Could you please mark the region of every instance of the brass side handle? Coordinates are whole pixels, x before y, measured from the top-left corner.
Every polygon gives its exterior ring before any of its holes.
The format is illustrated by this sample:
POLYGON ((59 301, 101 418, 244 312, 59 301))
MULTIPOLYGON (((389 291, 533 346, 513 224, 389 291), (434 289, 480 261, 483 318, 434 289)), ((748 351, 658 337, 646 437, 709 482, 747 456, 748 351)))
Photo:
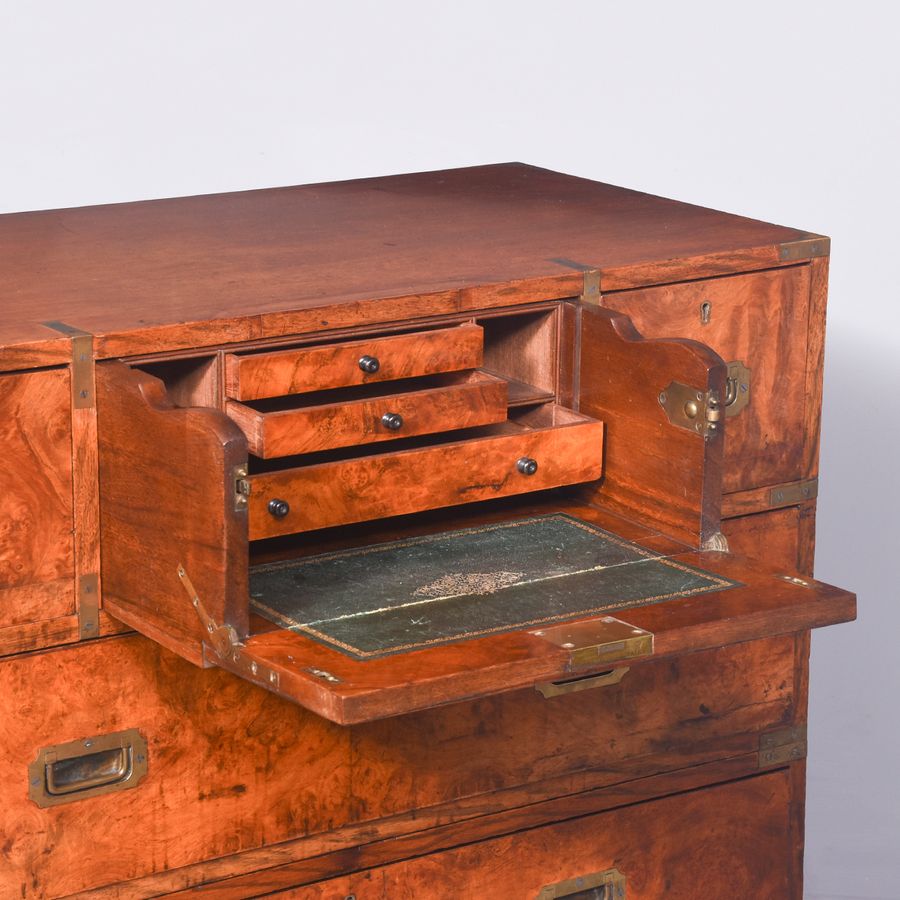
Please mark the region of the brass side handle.
POLYGON ((727 372, 724 403, 726 417, 732 417, 741 412, 750 403, 751 370, 740 361, 727 362, 727 372))
POLYGON ((535 688, 545 699, 611 685, 618 684, 629 671, 629 667, 623 667, 612 670, 556 681, 535 684, 535 688))
POLYGON ((626 878, 618 869, 614 868, 568 879, 542 888, 534 900, 626 900, 626 878))
POLYGON ((40 807, 44 808, 136 786, 147 773, 147 742, 135 728, 126 731, 93 737, 44 748, 38 752, 37 758, 30 765, 28 771, 30 799, 40 807))

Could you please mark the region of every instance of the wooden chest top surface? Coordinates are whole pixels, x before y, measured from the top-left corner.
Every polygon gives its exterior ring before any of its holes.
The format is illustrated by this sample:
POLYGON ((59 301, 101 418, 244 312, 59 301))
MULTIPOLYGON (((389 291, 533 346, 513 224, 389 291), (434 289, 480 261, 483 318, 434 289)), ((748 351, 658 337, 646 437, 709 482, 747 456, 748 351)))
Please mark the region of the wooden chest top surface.
POLYGON ((451 313, 464 309, 578 295, 586 268, 601 270, 605 290, 769 265, 784 261, 784 246, 811 238, 807 233, 515 163, 325 184, 0 216, 0 348, 19 347, 24 364, 53 363, 53 343, 64 361, 68 340, 42 324, 58 320, 98 336, 97 356, 126 355, 282 333, 451 313), (243 321, 244 325, 201 336, 186 324, 243 321), (361 302, 405 297, 407 302, 364 309, 361 302), (281 323, 276 316, 293 311, 321 312, 281 323), (277 318, 254 325, 246 319, 269 314, 277 318))

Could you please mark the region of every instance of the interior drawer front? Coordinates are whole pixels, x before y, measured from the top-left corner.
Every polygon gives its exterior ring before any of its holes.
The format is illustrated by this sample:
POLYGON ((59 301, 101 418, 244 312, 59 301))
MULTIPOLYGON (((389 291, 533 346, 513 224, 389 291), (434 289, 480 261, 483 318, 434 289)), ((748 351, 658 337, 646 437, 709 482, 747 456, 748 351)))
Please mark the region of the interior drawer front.
POLYGON ((735 382, 736 396, 748 396, 748 403, 734 415, 726 408, 724 490, 730 492, 801 479, 810 474, 804 471, 804 437, 809 427, 807 417, 808 392, 806 388, 810 294, 809 266, 798 266, 777 270, 605 294, 602 305, 628 315, 644 338, 684 337, 707 344, 727 362, 740 362, 750 370, 748 392, 735 382))
POLYGON ((370 900, 405 897, 503 898, 507 900, 655 900, 696 900, 700 898, 796 898, 792 861, 791 820, 792 788, 788 769, 533 829, 373 869, 333 880, 270 895, 282 898, 314 898, 370 900))
POLYGON ((284 406, 276 400, 274 408, 267 408, 266 400, 254 407, 235 401, 228 401, 226 411, 240 426, 247 437, 250 452, 261 458, 273 458, 393 440, 413 436, 470 428, 505 421, 507 414, 507 383, 502 379, 484 372, 475 371, 436 377, 442 382, 439 386, 423 387, 420 381, 406 382, 412 389, 341 401, 302 406, 284 406))
POLYGON ((249 536, 251 540, 382 518, 595 480, 602 474, 602 423, 553 406, 545 415, 566 417, 567 421, 550 427, 529 429, 422 448, 342 460, 252 476, 249 503, 249 536), (528 460, 536 462, 536 471, 527 471, 528 460))
POLYGON ((477 368, 483 363, 483 329, 478 325, 466 324, 449 328, 384 337, 374 337, 327 345, 242 355, 228 354, 225 360, 225 391, 227 397, 238 400, 253 400, 477 368))

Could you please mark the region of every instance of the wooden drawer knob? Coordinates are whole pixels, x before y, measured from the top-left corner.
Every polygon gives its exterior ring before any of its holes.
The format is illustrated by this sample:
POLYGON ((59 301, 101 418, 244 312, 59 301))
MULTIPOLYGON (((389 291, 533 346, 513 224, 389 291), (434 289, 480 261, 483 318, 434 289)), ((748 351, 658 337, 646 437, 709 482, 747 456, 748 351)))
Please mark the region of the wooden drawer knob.
POLYGON ((517 470, 521 473, 527 476, 534 475, 538 469, 538 464, 535 459, 528 457, 520 457, 516 464, 517 470))
POLYGON ((403 424, 403 419, 401 415, 396 413, 387 412, 382 416, 381 421, 384 427, 390 430, 395 431, 399 430, 403 424))
POLYGON ((278 519, 282 519, 288 515, 290 511, 290 506, 288 502, 284 500, 275 498, 269 501, 267 508, 269 513, 274 517, 278 519))
POLYGON ((380 362, 376 357, 365 355, 358 360, 359 367, 364 373, 373 374, 378 372, 380 368, 380 362))

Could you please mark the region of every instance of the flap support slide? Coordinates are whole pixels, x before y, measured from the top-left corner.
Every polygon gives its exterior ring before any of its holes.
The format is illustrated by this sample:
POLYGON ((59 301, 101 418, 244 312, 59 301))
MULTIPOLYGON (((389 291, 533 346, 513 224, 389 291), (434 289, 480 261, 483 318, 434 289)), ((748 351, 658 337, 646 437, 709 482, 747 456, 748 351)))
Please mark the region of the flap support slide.
POLYGON ((278 672, 252 659, 245 651, 245 646, 240 640, 234 628, 226 624, 219 625, 208 612, 196 591, 183 565, 179 564, 177 574, 207 634, 207 638, 203 641, 204 653, 208 646, 217 659, 212 660, 217 665, 272 690, 277 690, 280 681, 278 672))

